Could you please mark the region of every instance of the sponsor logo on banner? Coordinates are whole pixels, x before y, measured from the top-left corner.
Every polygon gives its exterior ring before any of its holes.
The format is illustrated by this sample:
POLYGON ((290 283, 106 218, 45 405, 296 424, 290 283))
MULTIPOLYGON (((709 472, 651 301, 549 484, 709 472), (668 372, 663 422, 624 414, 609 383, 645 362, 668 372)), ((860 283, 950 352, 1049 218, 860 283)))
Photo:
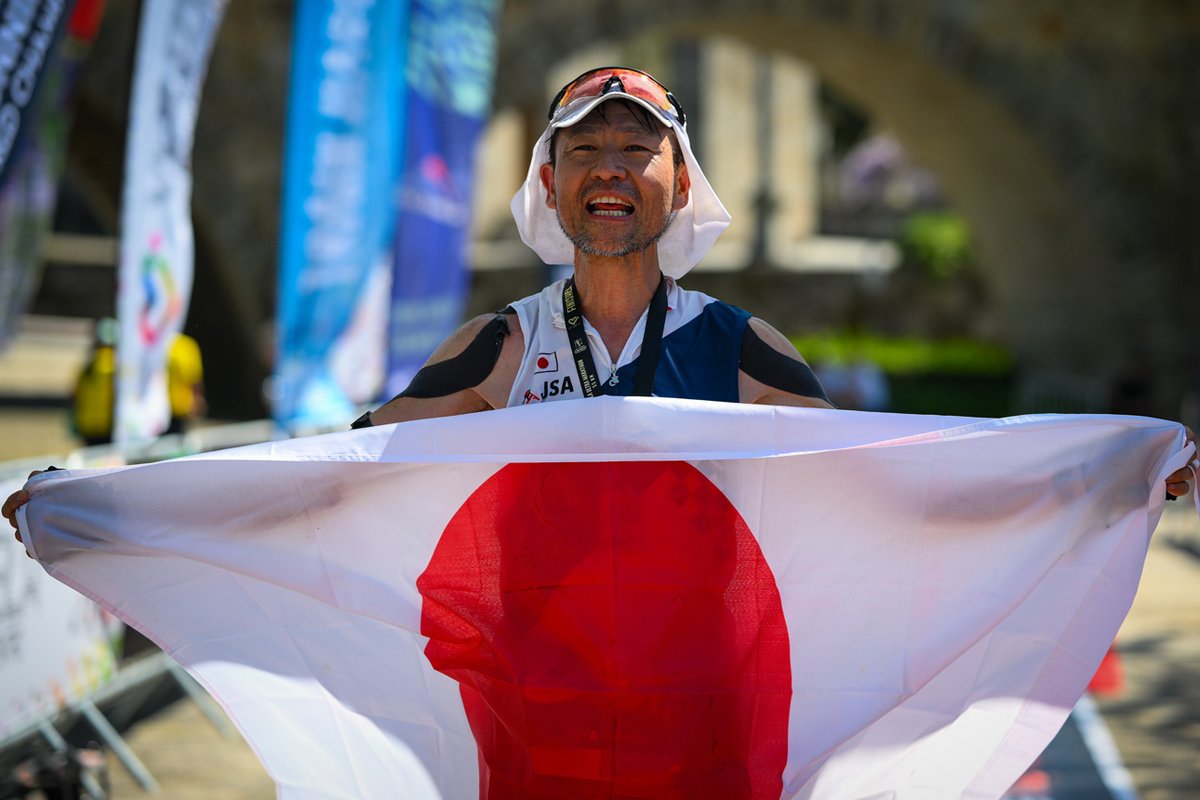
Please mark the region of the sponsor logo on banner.
MULTIPOLYGON (((445 157, 439 153, 429 153, 422 158, 416 171, 408 176, 403 190, 402 205, 405 210, 420 214, 451 227, 465 226, 469 222, 470 212, 467 201, 456 187, 454 178, 445 157)), ((458 183, 466 183, 465 178, 460 178, 458 183)))
MULTIPOLYGON (((181 295, 170 264, 162 251, 162 232, 155 231, 150 234, 141 265, 142 305, 138 315, 138 340, 143 347, 152 348, 158 345, 169 331, 180 323, 184 306, 184 299, 181 295)), ((150 365, 144 361, 139 366, 143 368, 138 384, 144 390, 148 387, 151 375, 150 365)))

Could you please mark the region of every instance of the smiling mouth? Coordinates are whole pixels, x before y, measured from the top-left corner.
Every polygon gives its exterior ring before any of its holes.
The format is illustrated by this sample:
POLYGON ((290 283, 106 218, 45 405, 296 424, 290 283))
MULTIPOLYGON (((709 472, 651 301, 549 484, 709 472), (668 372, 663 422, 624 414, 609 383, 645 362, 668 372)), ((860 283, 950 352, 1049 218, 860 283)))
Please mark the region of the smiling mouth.
POLYGON ((632 215, 634 211, 634 207, 619 198, 613 197, 601 197, 587 203, 587 209, 592 215, 610 217, 626 217, 632 215))

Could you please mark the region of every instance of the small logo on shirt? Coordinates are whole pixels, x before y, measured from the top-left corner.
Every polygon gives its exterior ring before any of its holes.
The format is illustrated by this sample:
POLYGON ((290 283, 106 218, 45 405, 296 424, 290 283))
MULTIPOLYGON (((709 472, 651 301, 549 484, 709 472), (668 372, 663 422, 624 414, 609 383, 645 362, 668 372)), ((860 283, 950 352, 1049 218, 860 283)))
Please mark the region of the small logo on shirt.
POLYGON ((536 402, 540 402, 542 398, 531 390, 527 390, 524 394, 523 399, 523 405, 525 405, 536 402))
POLYGON ((535 369, 534 374, 549 372, 557 372, 559 368, 557 356, 556 352, 539 353, 535 361, 535 369))

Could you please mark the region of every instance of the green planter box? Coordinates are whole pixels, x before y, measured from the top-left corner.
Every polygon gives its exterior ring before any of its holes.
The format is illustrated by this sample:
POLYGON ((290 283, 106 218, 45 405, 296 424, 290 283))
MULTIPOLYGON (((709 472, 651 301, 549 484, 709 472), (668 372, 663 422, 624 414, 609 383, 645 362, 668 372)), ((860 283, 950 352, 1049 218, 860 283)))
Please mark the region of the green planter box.
POLYGON ((1011 415, 1014 378, 1011 374, 996 376, 971 376, 931 373, 888 376, 891 395, 891 410, 895 412, 983 417, 1002 417, 1011 415))

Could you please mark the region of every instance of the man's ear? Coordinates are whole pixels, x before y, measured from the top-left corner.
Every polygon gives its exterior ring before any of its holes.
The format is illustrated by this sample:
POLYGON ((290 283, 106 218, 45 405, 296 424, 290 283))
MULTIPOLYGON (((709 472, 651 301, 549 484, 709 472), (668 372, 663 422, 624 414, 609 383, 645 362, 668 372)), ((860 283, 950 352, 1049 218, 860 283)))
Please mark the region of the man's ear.
POLYGON ((675 177, 675 193, 672 205, 672 211, 678 211, 684 208, 687 204, 689 198, 691 182, 686 163, 681 163, 675 177))
POLYGON ((548 162, 541 165, 539 172, 540 179, 547 193, 546 206, 551 209, 556 209, 556 199, 554 185, 554 167, 548 162))

